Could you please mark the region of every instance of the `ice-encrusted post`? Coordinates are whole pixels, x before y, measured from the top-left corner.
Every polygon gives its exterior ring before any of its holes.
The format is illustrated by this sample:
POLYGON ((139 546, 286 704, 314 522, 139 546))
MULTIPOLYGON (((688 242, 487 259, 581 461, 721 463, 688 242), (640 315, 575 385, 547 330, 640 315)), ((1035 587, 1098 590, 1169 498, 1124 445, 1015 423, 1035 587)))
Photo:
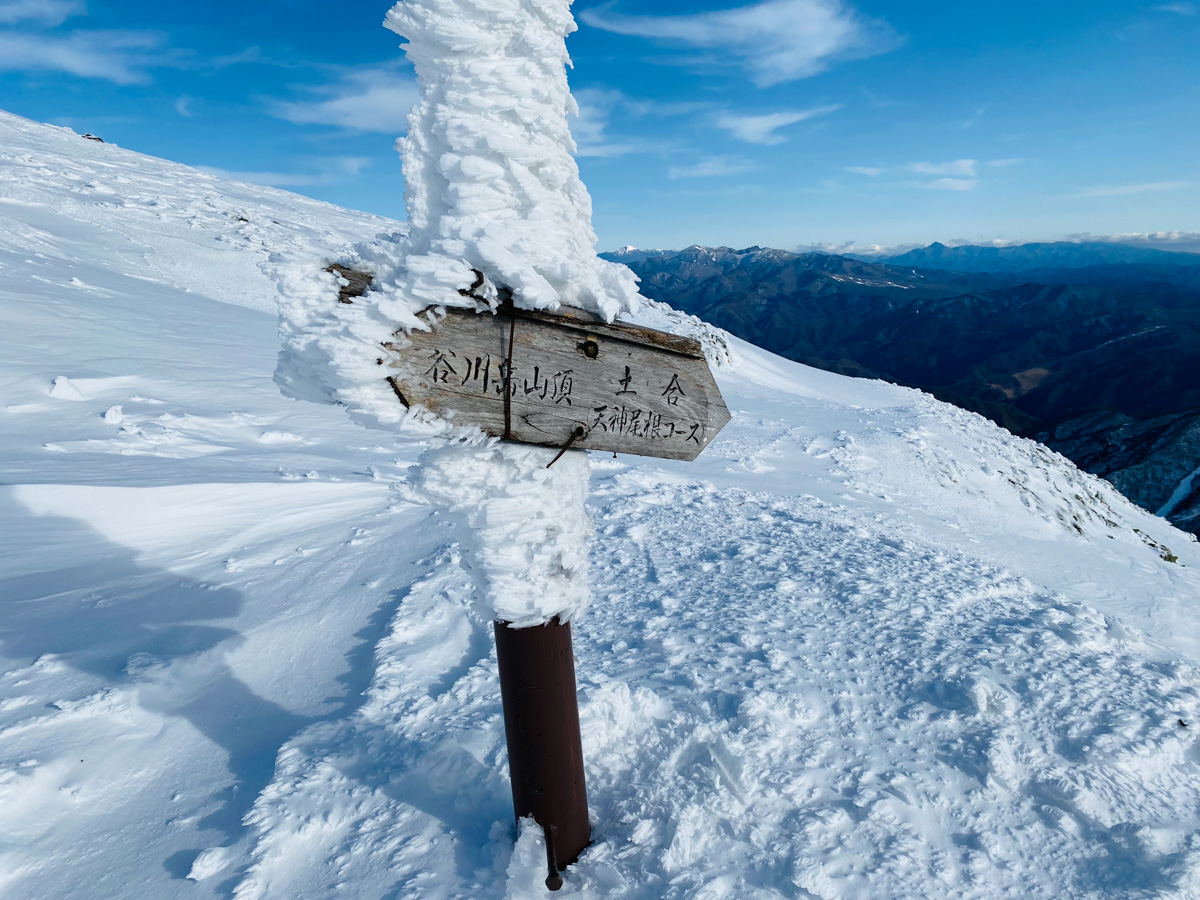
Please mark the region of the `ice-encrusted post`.
MULTIPOLYGON (((629 270, 596 257, 590 198, 579 177, 567 115, 578 111, 567 86, 565 36, 575 29, 568 0, 403 0, 390 10, 385 25, 408 40, 403 47, 415 67, 421 99, 408 117, 408 132, 401 142, 410 233, 382 295, 406 313, 431 305, 473 306, 480 314, 498 313, 502 296, 524 309, 552 309, 565 304, 598 314, 608 321, 637 306, 636 280, 629 270)), ((570 450, 549 469, 555 451, 505 443, 450 445, 424 453, 414 484, 425 495, 453 511, 460 522, 465 561, 476 579, 478 603, 495 624, 515 816, 531 816, 545 829, 551 889, 561 886, 558 868, 574 861, 590 841, 570 628, 587 603, 586 539, 591 526, 585 508, 589 470, 587 454, 570 450)))

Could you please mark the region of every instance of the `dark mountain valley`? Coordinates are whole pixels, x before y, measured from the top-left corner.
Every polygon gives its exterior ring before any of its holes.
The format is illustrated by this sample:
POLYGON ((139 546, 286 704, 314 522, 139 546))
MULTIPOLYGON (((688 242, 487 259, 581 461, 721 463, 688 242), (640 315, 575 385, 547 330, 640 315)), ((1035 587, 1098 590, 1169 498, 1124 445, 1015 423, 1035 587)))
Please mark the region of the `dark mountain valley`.
POLYGON ((983 414, 1018 435, 1035 438, 1112 483, 1134 501, 1194 533, 1200 533, 1200 255, 1103 244, 1060 243, 1003 248, 933 246, 886 260, 775 250, 690 247, 681 251, 618 251, 604 256, 630 266, 641 277, 643 294, 700 317, 762 347, 808 365, 855 376, 883 379, 925 390, 946 401, 983 414))

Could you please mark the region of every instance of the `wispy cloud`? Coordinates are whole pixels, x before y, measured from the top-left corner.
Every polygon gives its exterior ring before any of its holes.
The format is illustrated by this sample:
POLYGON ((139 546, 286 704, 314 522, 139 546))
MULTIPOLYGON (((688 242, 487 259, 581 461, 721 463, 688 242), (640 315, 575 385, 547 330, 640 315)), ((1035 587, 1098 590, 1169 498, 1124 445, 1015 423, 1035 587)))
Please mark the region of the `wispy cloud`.
POLYGON ((746 115, 724 114, 718 117, 716 125, 729 132, 736 138, 746 142, 765 145, 774 145, 782 143, 787 139, 776 132, 781 128, 836 111, 841 108, 841 104, 836 104, 807 109, 757 115, 746 115))
POLYGON ((577 144, 577 157, 614 158, 641 151, 643 146, 640 140, 614 137, 608 133, 611 118, 616 107, 623 104, 626 98, 619 91, 603 89, 585 89, 574 92, 579 114, 571 121, 572 135, 577 144))
POLYGON ((54 30, 70 18, 87 13, 84 4, 75 0, 0 0, 0 25, 9 28, 0 32, 0 71, 30 72, 59 72, 81 77, 107 80, 122 84, 146 83, 150 80, 149 71, 156 67, 180 65, 188 56, 184 52, 167 48, 166 36, 158 32, 125 30, 54 30))
POLYGON ((128 31, 76 31, 66 34, 51 34, 12 32, 0 32, 0 71, 57 71, 82 77, 103 79, 122 84, 144 83, 150 80, 148 72, 154 67, 177 65, 182 54, 165 48, 165 38, 157 33, 128 31))
POLYGON ((342 71, 336 83, 304 88, 313 95, 311 99, 294 101, 273 101, 268 108, 277 117, 294 123, 324 125, 356 131, 395 134, 406 132, 406 116, 418 98, 416 83, 412 76, 386 67, 378 67, 342 71))
POLYGON ((615 121, 619 125, 651 117, 660 118, 685 116, 712 109, 713 104, 692 102, 667 103, 628 96, 618 90, 606 88, 585 88, 574 91, 579 114, 571 120, 572 135, 577 143, 577 157, 614 158, 639 153, 661 152, 667 148, 665 142, 648 140, 640 135, 644 128, 637 126, 638 135, 614 135, 610 131, 615 121))
POLYGON ((1170 231, 1160 231, 1147 233, 1126 233, 1099 235, 1084 233, 1069 235, 1064 239, 1077 242, 1106 241, 1178 252, 1200 253, 1200 232, 1170 231))
POLYGON ((765 0, 754 4, 733 9, 674 16, 642 16, 618 14, 607 7, 582 12, 579 17, 588 25, 612 32, 649 38, 732 55, 760 87, 817 75, 838 60, 867 57, 889 51, 900 45, 900 39, 887 23, 863 16, 841 0, 765 0))
MULTIPOLYGON (((895 252, 894 248, 878 244, 866 243, 855 241, 846 241, 844 242, 821 242, 798 245, 793 248, 793 252, 800 253, 822 253, 832 255, 850 255, 873 256, 895 252)), ((913 244, 904 249, 912 249, 919 245, 913 244)))
POLYGON ((1006 168, 1022 164, 1028 161, 1023 158, 1005 158, 986 161, 986 166, 997 168, 1006 168))
MULTIPOLYGON (((917 161, 891 167, 877 166, 846 166, 846 171, 875 179, 883 175, 901 176, 908 174, 928 176, 925 180, 910 179, 894 182, 902 186, 931 190, 964 191, 972 190, 979 185, 978 170, 981 162, 975 159, 960 159, 944 162, 917 161)), ((1001 168, 1016 165, 1024 161, 1019 159, 998 159, 984 162, 987 167, 1001 168)))
POLYGON ((1193 183, 1184 181, 1165 181, 1161 182, 1122 185, 1107 185, 1087 187, 1080 190, 1072 196, 1083 198, 1089 198, 1108 197, 1181 190, 1193 187, 1193 183))
POLYGON ((972 128, 981 121, 986 113, 986 107, 977 107, 971 114, 965 117, 952 120, 945 123, 945 127, 957 130, 967 130, 972 128))
POLYGON ((1172 13, 1187 16, 1197 16, 1200 12, 1195 3, 1189 2, 1176 2, 1172 3, 1162 4, 1153 7, 1153 11, 1172 13))
MULTIPOLYGON (((1200 253, 1200 232, 1161 231, 1148 233, 1093 234, 1088 232, 1063 235, 1035 235, 1018 238, 969 239, 961 238, 940 238, 941 243, 951 247, 968 245, 990 247, 1010 247, 1035 242, 1042 243, 1056 241, 1076 243, 1107 242, 1179 252, 1200 253)), ((896 245, 867 244, 856 240, 842 243, 825 243, 807 244, 794 248, 797 253, 813 251, 835 254, 851 254, 865 256, 888 256, 897 255, 926 245, 917 243, 907 243, 896 245)))
POLYGON ((978 184, 978 180, 974 178, 964 178, 944 177, 929 181, 916 181, 910 182, 911 186, 923 189, 934 190, 965 191, 973 190, 978 184))
POLYGON ((668 170, 668 178, 673 180, 683 178, 718 177, 744 173, 753 169, 754 165, 746 160, 734 159, 724 156, 705 158, 692 166, 671 166, 668 170))
POLYGON ((975 177, 978 161, 974 159, 962 159, 943 163, 917 162, 909 163, 906 167, 909 171, 919 174, 930 175, 975 177))
POLYGON ((213 176, 237 181, 241 181, 270 187, 287 188, 315 186, 350 181, 372 162, 369 158, 352 156, 318 157, 309 161, 316 171, 286 173, 267 171, 234 171, 211 167, 200 166, 195 167, 200 171, 213 176))
POLYGON ((192 108, 192 103, 194 102, 194 98, 185 95, 178 98, 173 105, 177 114, 184 117, 194 117, 195 114, 192 108))
POLYGON ((236 65, 251 64, 268 66, 280 68, 304 68, 313 65, 303 60, 270 56, 266 55, 259 46, 251 46, 233 54, 213 57, 208 60, 209 65, 214 69, 219 70, 236 65))
POLYGON ((21 23, 34 23, 51 27, 56 26, 70 18, 85 13, 84 3, 74 0, 0 0, 0 25, 10 25, 21 23))

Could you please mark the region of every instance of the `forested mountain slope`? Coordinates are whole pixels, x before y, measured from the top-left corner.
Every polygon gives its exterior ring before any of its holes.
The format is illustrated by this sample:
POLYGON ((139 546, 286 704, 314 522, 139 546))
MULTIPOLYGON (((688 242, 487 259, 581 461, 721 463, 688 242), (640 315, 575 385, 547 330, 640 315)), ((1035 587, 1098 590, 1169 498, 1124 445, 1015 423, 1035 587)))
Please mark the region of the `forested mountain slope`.
POLYGON ((1107 245, 1029 245, 1026 264, 1087 262, 1083 267, 967 273, 921 269, 897 264, 904 260, 937 261, 939 254, 907 255, 887 263, 810 253, 798 254, 755 248, 739 251, 693 247, 679 252, 617 253, 643 278, 643 291, 783 356, 829 370, 920 387, 949 402, 982 413, 1015 433, 1037 438, 1094 473, 1107 478, 1138 503, 1194 532, 1200 532, 1200 481, 1193 477, 1200 464, 1200 270, 1193 255, 1107 245), (1178 263, 1090 264, 1097 259, 1120 257, 1125 249, 1133 259, 1178 258, 1178 263))

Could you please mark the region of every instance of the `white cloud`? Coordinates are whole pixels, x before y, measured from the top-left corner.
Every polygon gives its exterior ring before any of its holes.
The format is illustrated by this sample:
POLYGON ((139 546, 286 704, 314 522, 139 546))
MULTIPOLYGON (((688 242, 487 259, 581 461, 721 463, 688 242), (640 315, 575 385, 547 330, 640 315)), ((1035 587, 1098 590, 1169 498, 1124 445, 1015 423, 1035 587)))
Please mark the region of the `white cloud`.
POLYGON ((75 0, 0 0, 0 24, 9 25, 25 22, 54 27, 70 18, 85 13, 84 4, 75 0))
MULTIPOLYGON (((993 247, 1010 247, 1036 242, 1041 243, 1057 241, 1076 243, 1107 242, 1179 252, 1200 253, 1200 232, 1168 231, 1146 233, 1129 233, 1107 234, 1077 233, 1065 235, 1037 235, 1018 238, 969 239, 961 238, 941 238, 940 242, 950 247, 967 245, 993 247)), ((795 247, 795 252, 822 252, 834 254, 853 254, 867 256, 893 256, 927 245, 918 243, 891 245, 868 244, 857 241, 849 241, 842 243, 816 243, 795 247)))
POLYGON ((1198 10, 1196 4, 1189 2, 1176 2, 1172 3, 1163 4, 1153 7, 1154 11, 1173 13, 1186 16, 1194 16, 1198 15, 1198 10))
POLYGON ((745 160, 732 159, 724 156, 706 158, 691 166, 671 166, 668 171, 668 178, 673 180, 681 178, 712 177, 726 176, 743 173, 754 169, 753 164, 745 160))
POLYGON ((1022 158, 1005 158, 986 161, 986 165, 991 167, 1004 168, 1019 165, 1027 161, 1022 158))
POLYGON ((163 49, 163 37, 155 33, 127 31, 87 31, 58 35, 0 32, 0 71, 57 71, 84 77, 105 79, 121 84, 143 83, 149 81, 147 70, 152 67, 176 64, 179 55, 163 49))
POLYGON ((416 83, 412 77, 389 68, 370 68, 344 71, 337 83, 308 89, 316 95, 315 99, 300 101, 276 101, 271 106, 272 115, 294 123, 326 125, 357 131, 396 134, 405 132, 407 114, 418 99, 416 83))
POLYGON ((675 42, 690 47, 714 50, 735 56, 760 87, 817 75, 839 59, 861 58, 885 52, 899 46, 899 39, 887 23, 863 17, 841 0, 763 0, 750 6, 678 16, 627 16, 604 9, 585 10, 579 17, 588 25, 616 33, 675 42))
MULTIPOLYGON (((847 167, 846 171, 873 178, 886 174, 899 175, 910 173, 934 177, 930 180, 907 180, 898 182, 901 186, 932 190, 969 191, 978 186, 977 170, 980 163, 974 159, 961 159, 942 163, 934 163, 926 161, 912 162, 897 167, 869 167, 863 166, 847 167)), ((987 163, 991 166, 1001 167, 1018 164, 1022 160, 997 160, 987 163)))
POLYGON ((1095 235, 1087 233, 1069 235, 1066 239, 1075 242, 1104 241, 1181 252, 1200 253, 1200 232, 1170 231, 1159 231, 1148 233, 1127 233, 1103 235, 1095 235))
POLYGON ((178 98, 174 104, 174 109, 179 116, 188 117, 194 117, 195 113, 192 109, 192 105, 194 98, 185 95, 178 98))
POLYGON ((975 178, 978 161, 974 159, 961 159, 955 161, 943 163, 917 162, 909 163, 906 168, 910 171, 920 174, 975 178))
POLYGON ((782 143, 787 139, 776 133, 778 129, 819 116, 831 113, 841 108, 839 104, 770 114, 741 116, 732 114, 721 115, 717 120, 717 126, 728 131, 737 139, 751 143, 770 145, 782 143))
POLYGON ((606 89, 582 89, 574 93, 579 111, 578 116, 572 119, 570 124, 572 135, 577 143, 577 157, 615 158, 640 151, 644 147, 640 141, 614 138, 607 133, 613 111, 617 106, 625 103, 626 99, 619 91, 606 89))
POLYGON ((577 145, 576 157, 614 158, 635 153, 660 152, 667 148, 663 142, 649 141, 641 137, 615 136, 608 133, 615 117, 624 122, 652 116, 658 118, 688 115, 713 108, 711 103, 668 103, 629 97, 618 90, 605 88, 585 88, 573 92, 580 113, 571 120, 571 131, 577 145))
MULTIPOLYGON (((878 244, 868 244, 855 241, 847 241, 839 243, 830 243, 822 242, 799 245, 793 248, 793 252, 800 253, 822 253, 832 255, 847 255, 872 256, 884 255, 893 252, 893 248, 886 247, 878 244)), ((919 245, 911 245, 906 249, 912 249, 919 245)))
POLYGON ((981 121, 986 113, 986 107, 977 107, 972 114, 964 118, 956 119, 949 122, 945 123, 945 127, 958 130, 967 130, 972 128, 981 121))
POLYGON ((1178 181, 1160 182, 1113 186, 1113 185, 1096 186, 1081 189, 1074 196, 1085 198, 1107 197, 1159 192, 1187 189, 1193 186, 1192 182, 1178 181))
POLYGON ((936 190, 969 191, 977 186, 979 180, 972 178, 965 178, 943 177, 932 181, 922 182, 911 182, 912 186, 924 189, 936 190))
POLYGON ((342 182, 352 179, 371 163, 371 159, 363 157, 341 156, 314 159, 309 161, 318 171, 306 173, 284 173, 268 171, 232 171, 213 167, 197 166, 198 171, 217 177, 272 187, 285 188, 314 186, 342 182))
POLYGON ((304 68, 311 64, 301 60, 266 55, 259 46, 250 46, 234 54, 212 57, 207 60, 208 64, 214 69, 221 70, 235 65, 252 64, 283 68, 304 68))

